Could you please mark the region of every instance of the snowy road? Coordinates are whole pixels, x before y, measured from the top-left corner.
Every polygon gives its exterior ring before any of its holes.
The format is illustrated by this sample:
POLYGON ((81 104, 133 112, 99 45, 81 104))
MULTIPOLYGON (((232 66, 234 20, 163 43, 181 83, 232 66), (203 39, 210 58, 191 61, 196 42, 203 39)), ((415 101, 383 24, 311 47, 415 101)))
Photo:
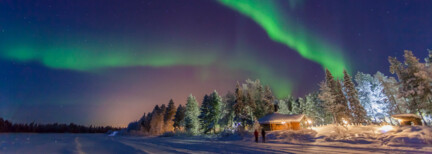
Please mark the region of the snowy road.
POLYGON ((0 153, 67 153, 88 154, 101 153, 105 154, 114 153, 126 153, 130 154, 135 153, 428 153, 425 151, 419 151, 414 149, 408 150, 392 150, 380 148, 357 147, 357 148, 337 146, 308 145, 292 144, 262 143, 254 143, 242 141, 217 141, 201 139, 187 138, 182 139, 166 137, 149 138, 137 137, 127 137, 123 136, 111 137, 101 134, 0 134, 0 153))

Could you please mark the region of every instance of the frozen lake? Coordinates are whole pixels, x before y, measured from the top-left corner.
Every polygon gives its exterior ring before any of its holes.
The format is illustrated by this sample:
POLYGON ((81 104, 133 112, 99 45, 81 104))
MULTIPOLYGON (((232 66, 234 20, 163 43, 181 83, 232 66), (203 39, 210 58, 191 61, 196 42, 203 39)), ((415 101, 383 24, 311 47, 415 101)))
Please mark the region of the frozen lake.
POLYGON ((110 137, 104 134, 0 134, 0 153, 68 153, 87 154, 102 153, 106 154, 113 153, 125 153, 129 154, 136 153, 394 153, 428 153, 425 151, 419 151, 414 149, 408 150, 400 150, 380 148, 358 147, 335 146, 291 144, 269 143, 258 143, 243 141, 228 141, 212 140, 200 138, 183 138, 161 137, 140 137, 120 136, 110 137))

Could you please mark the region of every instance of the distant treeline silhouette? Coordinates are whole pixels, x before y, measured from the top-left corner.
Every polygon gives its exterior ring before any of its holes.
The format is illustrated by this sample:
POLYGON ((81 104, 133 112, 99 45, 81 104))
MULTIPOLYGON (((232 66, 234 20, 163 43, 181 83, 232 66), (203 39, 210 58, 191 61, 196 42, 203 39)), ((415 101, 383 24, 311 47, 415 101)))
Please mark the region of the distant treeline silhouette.
POLYGON ((32 122, 33 123, 25 124, 13 123, 9 121, 2 118, 0 118, 0 132, 26 133, 106 133, 111 130, 112 131, 123 129, 109 126, 89 126, 89 127, 72 123, 68 124, 60 124, 56 123, 48 124, 40 124, 32 122))

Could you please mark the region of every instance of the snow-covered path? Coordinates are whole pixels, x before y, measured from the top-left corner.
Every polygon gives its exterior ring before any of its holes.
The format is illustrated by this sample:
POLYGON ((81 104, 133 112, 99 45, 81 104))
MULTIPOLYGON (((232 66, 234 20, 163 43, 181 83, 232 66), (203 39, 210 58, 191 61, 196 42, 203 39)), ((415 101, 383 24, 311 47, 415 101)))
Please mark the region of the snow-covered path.
POLYGON ((121 136, 111 137, 101 134, 0 134, 0 153, 68 153, 87 154, 102 153, 106 154, 113 153, 126 153, 130 154, 135 153, 427 153, 427 151, 419 151, 414 149, 406 150, 393 150, 379 148, 359 147, 354 148, 338 146, 307 145, 295 144, 263 143, 257 143, 242 141, 220 141, 208 140, 197 138, 182 138, 160 137, 149 138, 121 136))

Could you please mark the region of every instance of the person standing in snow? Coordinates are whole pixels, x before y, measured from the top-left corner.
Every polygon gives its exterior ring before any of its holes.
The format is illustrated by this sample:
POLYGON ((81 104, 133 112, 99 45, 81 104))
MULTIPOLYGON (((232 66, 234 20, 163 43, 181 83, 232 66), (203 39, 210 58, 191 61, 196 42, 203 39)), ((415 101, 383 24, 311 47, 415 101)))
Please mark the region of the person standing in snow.
POLYGON ((263 143, 265 143, 265 136, 266 134, 264 129, 261 130, 263 131, 261 131, 263 143))
POLYGON ((256 128, 254 132, 255 138, 256 143, 258 143, 258 138, 259 134, 256 128))

